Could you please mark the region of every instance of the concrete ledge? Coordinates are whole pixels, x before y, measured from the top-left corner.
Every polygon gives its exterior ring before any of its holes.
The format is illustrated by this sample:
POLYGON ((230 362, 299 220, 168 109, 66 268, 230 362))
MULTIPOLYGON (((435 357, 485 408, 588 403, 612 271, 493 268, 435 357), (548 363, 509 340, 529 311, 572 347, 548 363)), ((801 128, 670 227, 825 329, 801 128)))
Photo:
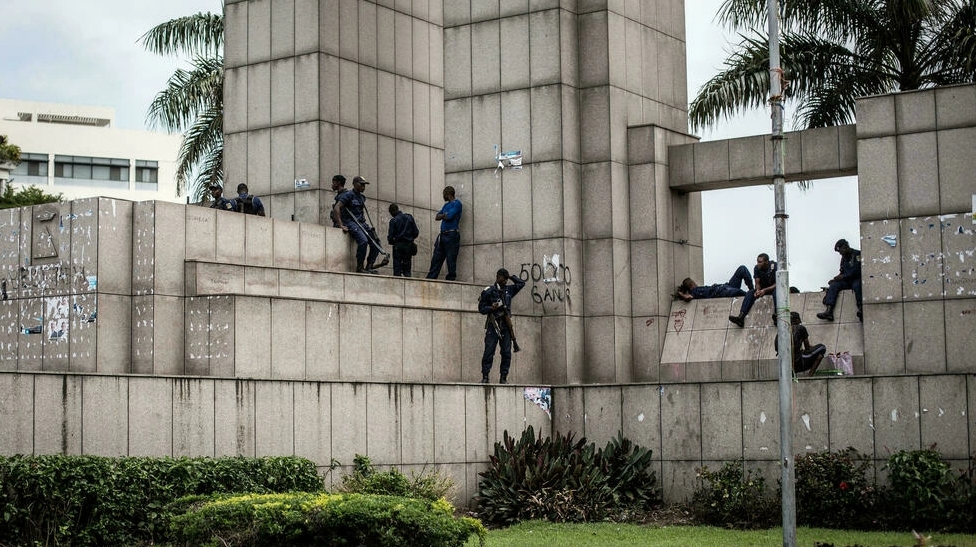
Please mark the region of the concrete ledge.
MULTIPOLYGON (((773 308, 771 297, 759 299, 746 318, 744 328, 740 328, 729 322, 728 316, 738 313, 742 297, 693 300, 689 302, 675 301, 671 307, 661 360, 661 381, 686 382, 774 379, 778 377, 778 366, 774 346, 776 331, 772 318, 773 308)), ((852 291, 844 291, 835 310, 835 322, 819 320, 815 314, 823 310, 822 301, 823 293, 802 293, 790 295, 790 310, 799 312, 810 335, 811 343, 825 343, 829 352, 848 351, 852 354, 855 374, 864 374, 864 338, 862 324, 856 319, 856 306, 852 291)), ((826 360, 820 367, 830 368, 826 360)))
MULTIPOLYGON (((739 138, 669 146, 669 183, 672 191, 689 192, 772 184, 772 147, 768 134, 739 138)), ((785 133, 786 145, 785 177, 787 181, 811 180, 853 175, 857 174, 857 137, 854 124, 785 133)))

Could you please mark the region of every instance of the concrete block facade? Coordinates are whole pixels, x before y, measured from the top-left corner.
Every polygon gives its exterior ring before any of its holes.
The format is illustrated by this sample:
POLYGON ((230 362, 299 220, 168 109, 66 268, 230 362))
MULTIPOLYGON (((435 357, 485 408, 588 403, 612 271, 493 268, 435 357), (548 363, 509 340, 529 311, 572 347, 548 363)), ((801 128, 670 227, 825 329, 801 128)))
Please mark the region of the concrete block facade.
POLYGON ((971 218, 972 196, 976 194, 976 165, 970 151, 976 143, 972 114, 956 107, 976 102, 976 86, 962 85, 931 90, 859 99, 857 132, 859 172, 866 172, 859 180, 865 301, 865 370, 870 373, 931 373, 972 369, 971 360, 964 355, 971 337, 960 334, 976 328, 976 272, 971 261, 976 252, 976 236, 971 218))
MULTIPOLYGON (((279 379, 255 380, 151 376, 147 377, 35 372, 20 373, 0 372, 0 446, 5 454, 83 454, 169 456, 300 455, 318 463, 329 484, 348 471, 356 454, 366 454, 379 466, 398 466, 406 472, 434 469, 454 478, 460 503, 468 503, 477 493, 478 477, 505 431, 517 437, 529 424, 540 434, 572 433, 602 447, 619 433, 653 451, 653 467, 667 501, 688 500, 696 485, 696 469, 742 458, 772 481, 778 477, 779 437, 777 381, 730 381, 554 387, 552 391, 552 416, 523 397, 523 387, 439 383, 319 382, 279 379), (325 472, 333 458, 343 464, 339 470, 325 472)), ((935 444, 954 467, 964 466, 976 445, 976 427, 966 413, 976 396, 972 373, 801 379, 794 390, 797 420, 792 443, 797 454, 853 447, 880 465, 892 451, 921 449, 935 444)))

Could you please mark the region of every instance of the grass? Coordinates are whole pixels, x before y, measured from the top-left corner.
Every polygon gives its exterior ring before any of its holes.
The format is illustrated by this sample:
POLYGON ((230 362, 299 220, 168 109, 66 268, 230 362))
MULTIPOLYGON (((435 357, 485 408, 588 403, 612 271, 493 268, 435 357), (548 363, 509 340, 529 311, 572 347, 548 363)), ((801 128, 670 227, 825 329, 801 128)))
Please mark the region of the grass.
MULTIPOLYGON (((602 523, 574 524, 557 524, 539 521, 530 521, 507 528, 489 530, 485 547, 563 546, 572 547, 697 547, 706 546, 777 547, 783 545, 781 529, 739 531, 703 526, 677 526, 655 527, 630 524, 602 523)), ((808 528, 798 528, 796 547, 813 547, 817 542, 842 547, 856 545, 860 547, 913 547, 918 544, 910 532, 869 532, 808 528)), ((927 534, 933 537, 926 543, 930 547, 976 547, 976 535, 954 534, 927 534)), ((467 542, 466 547, 478 547, 477 538, 467 542)))

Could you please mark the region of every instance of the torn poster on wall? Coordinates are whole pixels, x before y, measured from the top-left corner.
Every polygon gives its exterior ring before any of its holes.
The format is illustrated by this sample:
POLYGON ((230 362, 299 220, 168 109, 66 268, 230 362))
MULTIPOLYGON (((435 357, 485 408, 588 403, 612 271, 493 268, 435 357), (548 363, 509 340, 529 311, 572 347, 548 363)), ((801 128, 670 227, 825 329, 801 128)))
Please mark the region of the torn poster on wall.
POLYGON ((546 412, 547 416, 551 419, 551 406, 552 402, 551 395, 551 388, 546 388, 526 387, 524 390, 524 397, 525 399, 534 403, 546 412))
POLYGON ((496 175, 502 170, 507 167, 514 169, 522 169, 522 154, 521 150, 500 152, 498 145, 495 145, 495 159, 497 163, 497 166, 495 171, 496 175))
POLYGON ((972 194, 972 210, 971 215, 972 223, 976 225, 976 194, 972 194))

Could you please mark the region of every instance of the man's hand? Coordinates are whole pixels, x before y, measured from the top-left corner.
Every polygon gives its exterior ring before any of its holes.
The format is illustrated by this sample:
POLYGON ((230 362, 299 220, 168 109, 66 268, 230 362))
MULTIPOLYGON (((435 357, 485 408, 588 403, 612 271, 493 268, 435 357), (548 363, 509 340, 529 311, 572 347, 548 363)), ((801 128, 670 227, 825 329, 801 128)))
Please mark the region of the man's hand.
POLYGON ((492 303, 492 309, 496 309, 500 307, 501 305, 501 303, 497 301, 496 301, 492 303))
POLYGON ((435 216, 435 220, 437 220, 439 221, 444 219, 446 215, 443 213, 437 213, 435 216))
POLYGON ((681 291, 677 291, 677 294, 679 298, 686 302, 689 302, 694 298, 689 294, 681 291))

